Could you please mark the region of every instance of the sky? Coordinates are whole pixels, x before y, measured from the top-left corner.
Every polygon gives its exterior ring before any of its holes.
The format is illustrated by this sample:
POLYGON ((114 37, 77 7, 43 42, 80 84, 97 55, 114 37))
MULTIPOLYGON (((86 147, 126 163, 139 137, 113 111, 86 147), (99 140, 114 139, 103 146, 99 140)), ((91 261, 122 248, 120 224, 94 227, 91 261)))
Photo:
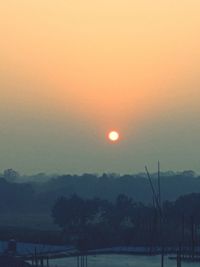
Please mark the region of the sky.
POLYGON ((42 172, 53 173, 133 173, 144 170, 146 164, 152 169, 156 168, 158 158, 164 170, 183 170, 192 169, 200 173, 200 107, 199 103, 200 95, 200 0, 194 0, 142 0, 138 1, 132 0, 56 0, 7 0, 0 3, 0 171, 11 167, 23 174, 29 174, 42 172), (114 129, 120 132, 120 141, 114 144, 108 141, 106 137, 109 131, 114 129))

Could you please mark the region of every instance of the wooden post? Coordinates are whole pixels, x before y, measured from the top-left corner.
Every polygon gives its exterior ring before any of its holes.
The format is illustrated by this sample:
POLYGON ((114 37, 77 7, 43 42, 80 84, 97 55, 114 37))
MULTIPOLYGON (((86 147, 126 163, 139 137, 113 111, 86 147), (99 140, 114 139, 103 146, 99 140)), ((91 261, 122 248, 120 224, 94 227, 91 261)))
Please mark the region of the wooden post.
POLYGON ((179 251, 177 251, 177 267, 181 267, 181 256, 179 251))
POLYGON ((194 260, 195 248, 195 240, 194 233, 195 235, 194 230, 194 218, 195 217, 191 216, 191 237, 192 241, 191 239, 192 243, 192 260, 194 260))
POLYGON ((79 267, 79 254, 77 257, 77 267, 79 267))
POLYGON ((85 256, 86 258, 86 267, 88 266, 88 262, 87 255, 85 256))
POLYGON ((38 263, 37 254, 36 246, 35 248, 34 254, 35 258, 35 266, 38 267, 38 263))
POLYGON ((177 267, 179 267, 179 255, 177 250, 177 258, 176 256, 177 262, 177 267))
POLYGON ((182 217, 182 239, 181 237, 182 240, 181 241, 183 246, 184 246, 185 236, 185 216, 183 212, 182 217))
POLYGON ((164 249, 162 245, 161 258, 161 267, 164 267, 164 249))

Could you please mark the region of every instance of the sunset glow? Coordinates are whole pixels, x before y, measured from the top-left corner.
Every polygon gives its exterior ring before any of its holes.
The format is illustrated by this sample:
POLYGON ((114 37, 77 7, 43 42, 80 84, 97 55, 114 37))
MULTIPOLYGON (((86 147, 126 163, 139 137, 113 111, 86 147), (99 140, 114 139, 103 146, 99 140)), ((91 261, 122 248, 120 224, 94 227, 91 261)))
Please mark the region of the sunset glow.
MULTIPOLYGON (((47 169, 53 172, 54 163, 58 162, 58 169, 67 169, 69 172, 76 168, 86 172, 90 167, 101 172, 108 163, 105 156, 112 157, 107 150, 109 146, 103 147, 102 143, 108 139, 108 130, 115 126, 127 135, 120 149, 130 158, 122 157, 120 153, 118 158, 113 159, 113 166, 109 165, 108 169, 124 170, 133 169, 132 152, 137 151, 137 159, 134 154, 135 166, 141 169, 144 161, 154 155, 170 165, 175 163, 172 143, 178 140, 184 152, 191 148, 191 154, 187 154, 190 162, 193 154, 196 160, 200 155, 194 141, 199 142, 200 86, 200 33, 199 0, 154 1, 144 0, 137 1, 127 0, 104 0, 100 1, 88 0, 59 1, 47 0, 7 0, 0 3, 0 111, 1 130, 0 145, 4 155, 1 160, 0 167, 11 167, 21 170, 30 171, 47 169), (96 164, 90 164, 95 145, 96 164), (185 129, 190 129, 194 136, 189 138, 185 129), (153 142, 160 142, 161 146, 155 146, 153 142), (173 132, 165 133, 173 128, 173 132)), ((176 155, 176 162, 180 159, 180 169, 187 162, 186 153, 180 153, 186 157, 176 155)), ((191 169, 200 163, 192 164, 191 169)))

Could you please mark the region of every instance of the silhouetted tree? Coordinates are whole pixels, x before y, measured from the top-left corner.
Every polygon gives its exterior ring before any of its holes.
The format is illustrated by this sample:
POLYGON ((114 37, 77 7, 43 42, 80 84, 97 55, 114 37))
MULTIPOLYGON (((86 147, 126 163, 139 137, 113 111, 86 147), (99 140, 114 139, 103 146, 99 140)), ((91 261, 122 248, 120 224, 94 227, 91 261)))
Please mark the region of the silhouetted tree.
POLYGON ((19 177, 19 173, 11 168, 9 169, 4 170, 3 176, 7 181, 12 182, 17 181, 15 180, 19 177))

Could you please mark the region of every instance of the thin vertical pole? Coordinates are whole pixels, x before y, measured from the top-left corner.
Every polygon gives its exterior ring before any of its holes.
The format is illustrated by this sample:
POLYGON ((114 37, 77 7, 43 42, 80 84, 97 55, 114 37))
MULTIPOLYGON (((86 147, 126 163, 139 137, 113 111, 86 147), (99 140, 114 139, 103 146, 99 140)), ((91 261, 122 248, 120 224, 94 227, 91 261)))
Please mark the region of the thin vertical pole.
POLYGON ((191 231, 192 245, 192 260, 194 260, 195 247, 195 243, 194 230, 194 218, 195 217, 191 216, 191 231))
POLYGON ((79 254, 77 257, 77 267, 79 267, 79 254))
POLYGON ((164 267, 164 250, 162 246, 161 259, 161 267, 164 267))
POLYGON ((161 207, 161 191, 160 176, 160 161, 158 161, 158 200, 161 207))
POLYGON ((182 263, 181 265, 181 252, 179 251, 177 251, 177 267, 181 267, 182 263))
POLYGON ((160 207, 157 194, 156 193, 152 182, 150 174, 148 170, 147 166, 145 166, 146 174, 147 172, 147 177, 148 177, 152 192, 153 196, 155 200, 156 205, 160 213, 160 207))
POLYGON ((35 254, 35 263, 36 267, 38 267, 38 263, 37 254, 36 246, 35 248, 35 252, 34 250, 35 254))
POLYGON ((185 237, 185 216, 183 212, 182 217, 182 245, 184 245, 185 237))
POLYGON ((177 267, 179 267, 179 255, 177 250, 177 267))
POLYGON ((84 267, 83 260, 83 256, 81 254, 81 267, 84 267))

